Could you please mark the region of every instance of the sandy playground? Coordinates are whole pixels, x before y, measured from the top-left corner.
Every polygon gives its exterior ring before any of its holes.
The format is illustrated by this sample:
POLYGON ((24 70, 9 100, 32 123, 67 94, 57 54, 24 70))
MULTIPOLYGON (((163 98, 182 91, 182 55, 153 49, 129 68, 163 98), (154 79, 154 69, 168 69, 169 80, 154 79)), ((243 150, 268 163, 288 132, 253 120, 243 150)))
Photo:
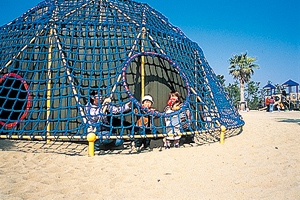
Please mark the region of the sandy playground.
POLYGON ((45 144, 45 142, 0 140, 0 199, 125 199, 273 199, 300 199, 300 112, 280 112, 268 113, 260 111, 241 112, 246 124, 241 134, 226 139, 224 144, 219 144, 218 142, 195 146, 186 145, 179 149, 161 150, 155 147, 153 151, 136 154, 121 153, 123 151, 106 152, 105 155, 97 153, 95 157, 87 157, 87 144, 56 142, 52 144, 45 144))

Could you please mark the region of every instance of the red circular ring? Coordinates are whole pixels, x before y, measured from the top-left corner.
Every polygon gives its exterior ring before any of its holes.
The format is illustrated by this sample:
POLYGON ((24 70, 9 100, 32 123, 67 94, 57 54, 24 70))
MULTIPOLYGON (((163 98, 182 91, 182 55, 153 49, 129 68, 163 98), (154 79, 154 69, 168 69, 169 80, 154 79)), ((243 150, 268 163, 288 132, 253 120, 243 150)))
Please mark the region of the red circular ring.
POLYGON ((26 90, 28 95, 27 96, 27 103, 25 111, 21 117, 20 119, 15 122, 11 123, 8 124, 1 121, 0 120, 0 124, 6 127, 13 127, 19 123, 20 123, 20 121, 24 120, 24 119, 26 116, 30 108, 30 95, 29 88, 26 82, 21 76, 14 73, 9 73, 7 74, 6 74, 2 77, 0 79, 0 84, 5 78, 10 77, 14 77, 20 80, 23 84, 26 90))
POLYGON ((164 55, 153 52, 142 52, 133 55, 126 60, 123 64, 122 71, 121 73, 123 82, 123 86, 128 95, 130 99, 134 103, 144 111, 149 113, 152 115, 159 117, 167 117, 173 115, 180 112, 188 107, 188 101, 186 100, 183 104, 181 108, 173 113, 163 113, 156 111, 150 110, 142 105, 141 103, 137 101, 137 100, 130 91, 126 80, 126 73, 127 69, 130 64, 136 57, 144 55, 155 56, 159 57, 169 62, 172 66, 178 70, 181 75, 182 79, 185 81, 185 85, 187 89, 187 100, 190 96, 190 88, 189 83, 185 74, 179 67, 176 62, 172 61, 167 55, 164 55))

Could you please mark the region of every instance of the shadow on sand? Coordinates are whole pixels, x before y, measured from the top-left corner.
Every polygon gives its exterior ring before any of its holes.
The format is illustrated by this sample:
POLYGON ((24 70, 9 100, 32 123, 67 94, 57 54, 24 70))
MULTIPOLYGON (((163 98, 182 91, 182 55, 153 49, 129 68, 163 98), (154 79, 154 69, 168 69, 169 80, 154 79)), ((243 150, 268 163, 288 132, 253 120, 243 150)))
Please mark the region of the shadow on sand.
MULTIPOLYGON (((70 156, 88 156, 88 141, 57 141, 51 140, 49 144, 45 141, 37 140, 18 140, 4 139, 0 139, 0 151, 12 151, 28 153, 49 153, 62 154, 70 156)), ((216 131, 211 133, 199 134, 195 135, 194 139, 194 143, 190 143, 185 141, 186 137, 182 137, 180 144, 180 148, 187 148, 205 145, 206 144, 218 142, 220 141, 220 132, 216 131)), ((132 152, 132 145, 131 141, 125 141, 121 146, 117 147, 109 148, 98 151, 95 151, 95 155, 120 154, 127 155, 139 153, 146 153, 150 150, 143 150, 139 152, 132 152)), ((151 149, 150 151, 164 151, 162 138, 157 138, 159 139, 152 140, 150 145, 151 149)), ((242 128, 227 130, 225 133, 225 138, 236 136, 242 133, 242 128)), ((300 120, 299 120, 295 123, 298 123, 300 120)))
POLYGON ((291 123, 295 123, 299 125, 300 125, 300 119, 294 119, 280 118, 282 119, 277 119, 279 123, 280 122, 291 123))

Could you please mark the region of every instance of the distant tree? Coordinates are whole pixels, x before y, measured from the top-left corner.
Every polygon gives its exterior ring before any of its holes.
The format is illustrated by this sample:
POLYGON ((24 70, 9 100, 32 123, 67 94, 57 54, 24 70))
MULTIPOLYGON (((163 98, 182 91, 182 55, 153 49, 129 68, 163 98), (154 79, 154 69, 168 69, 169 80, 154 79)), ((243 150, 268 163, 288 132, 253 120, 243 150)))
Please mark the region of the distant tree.
POLYGON ((247 53, 239 55, 234 55, 232 59, 231 57, 229 60, 230 61, 229 74, 233 76, 233 78, 240 82, 240 102, 244 102, 245 101, 244 96, 244 84, 250 81, 251 77, 254 73, 254 68, 258 69, 259 68, 258 65, 257 65, 252 62, 256 61, 256 58, 252 57, 247 57, 247 53))
POLYGON ((264 106, 265 100, 265 93, 264 89, 260 88, 262 89, 259 89, 258 93, 259 103, 258 108, 259 106, 259 108, 264 106))
POLYGON ((245 89, 247 92, 246 100, 248 103, 248 105, 249 109, 254 110, 259 108, 261 100, 259 88, 260 84, 260 82, 257 82, 251 81, 249 82, 248 82, 245 89))
POLYGON ((285 90, 284 86, 283 86, 279 84, 275 84, 276 90, 276 94, 282 94, 282 91, 285 90))
POLYGON ((221 86, 223 86, 224 88, 225 84, 225 79, 224 75, 217 75, 217 77, 218 79, 221 84, 221 86))
POLYGON ((229 83, 229 84, 226 88, 225 86, 225 90, 228 94, 230 98, 231 98, 234 105, 234 106, 238 108, 239 103, 240 99, 240 89, 238 85, 238 83, 236 80, 233 84, 229 83))
POLYGON ((250 100, 254 95, 258 95, 259 88, 260 84, 260 82, 249 81, 246 86, 245 90, 247 93, 246 100, 250 100))

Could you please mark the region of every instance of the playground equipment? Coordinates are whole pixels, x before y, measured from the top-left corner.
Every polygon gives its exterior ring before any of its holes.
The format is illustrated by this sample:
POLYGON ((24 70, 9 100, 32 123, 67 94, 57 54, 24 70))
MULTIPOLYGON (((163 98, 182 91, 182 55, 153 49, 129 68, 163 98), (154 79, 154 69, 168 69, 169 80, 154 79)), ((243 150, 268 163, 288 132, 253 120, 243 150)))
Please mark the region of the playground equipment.
POLYGON ((262 88, 265 90, 266 96, 271 96, 277 92, 275 92, 276 88, 276 87, 270 83, 267 84, 267 85, 262 88))
MULTIPOLYGON (((271 97, 272 96, 276 94, 276 87, 270 83, 269 83, 263 87, 264 92, 265 90, 264 95, 265 93, 264 97, 263 108, 259 109, 262 110, 266 110, 267 108, 266 104, 265 106, 266 99, 271 97)), ((275 103, 278 103, 278 98, 276 98, 275 101, 275 103)))
MULTIPOLYGON (((283 105, 283 109, 293 110, 294 109, 299 109, 300 94, 298 92, 298 88, 299 84, 294 81, 290 80, 289 80, 282 84, 282 85, 284 88, 280 93, 276 92, 276 87, 269 83, 265 86, 263 88, 265 91, 264 102, 264 106, 265 106, 266 97, 267 98, 273 97, 275 101, 274 106, 275 107, 279 104, 283 105)), ((262 108, 261 110, 268 108, 266 107, 262 108)))
POLYGON ((90 116, 84 112, 84 107, 90 100, 90 92, 92 87, 102 91, 102 98, 111 97, 112 105, 120 106, 131 101, 132 111, 114 116, 108 112, 104 114, 110 118, 110 125, 98 124, 107 127, 113 135, 109 138, 131 139, 135 137, 145 137, 136 134, 136 128, 148 129, 144 126, 136 127, 136 117, 148 115, 153 123, 151 133, 146 137, 162 137, 167 135, 165 119, 181 113, 187 109, 191 111, 193 119, 190 123, 187 132, 182 132, 177 134, 199 134, 219 132, 223 126, 228 130, 239 129, 244 125, 243 121, 206 60, 200 47, 185 36, 179 28, 172 25, 165 16, 155 10, 148 5, 127 0, 55 0, 45 0, 16 19, 0 28, 0 126, 1 138, 54 139, 86 139, 89 132, 87 127, 90 116), (174 90, 182 94, 183 102, 181 109, 171 114, 162 113, 168 98, 168 93, 174 90), (154 106, 157 111, 151 111, 141 105, 140 101, 145 94, 151 94, 154 99, 154 106), (133 108, 138 108, 138 113, 133 112, 133 108))
POLYGON ((298 83, 290 79, 281 85, 284 87, 285 87, 285 96, 287 101, 289 105, 289 109, 298 109, 299 111, 300 94, 298 89, 299 85, 298 83), (287 90, 289 91, 286 91, 287 90))

